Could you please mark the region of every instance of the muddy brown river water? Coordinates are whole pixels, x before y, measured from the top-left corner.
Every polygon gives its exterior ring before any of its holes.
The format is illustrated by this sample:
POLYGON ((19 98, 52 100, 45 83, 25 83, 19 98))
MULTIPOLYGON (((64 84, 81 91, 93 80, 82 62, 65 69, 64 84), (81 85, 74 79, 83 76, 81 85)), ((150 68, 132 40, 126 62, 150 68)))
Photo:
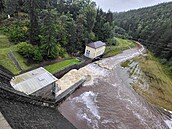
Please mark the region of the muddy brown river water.
POLYGON ((91 80, 87 82, 60 105, 57 108, 76 128, 81 129, 165 129, 172 128, 172 122, 170 113, 164 110, 150 104, 133 90, 130 85, 130 81, 127 74, 126 74, 124 69, 119 64, 124 61, 140 55, 142 50, 137 48, 127 50, 117 56, 101 60, 97 62, 88 65, 78 70, 76 75, 72 74, 73 77, 80 75, 84 76, 85 75, 91 75, 91 80))

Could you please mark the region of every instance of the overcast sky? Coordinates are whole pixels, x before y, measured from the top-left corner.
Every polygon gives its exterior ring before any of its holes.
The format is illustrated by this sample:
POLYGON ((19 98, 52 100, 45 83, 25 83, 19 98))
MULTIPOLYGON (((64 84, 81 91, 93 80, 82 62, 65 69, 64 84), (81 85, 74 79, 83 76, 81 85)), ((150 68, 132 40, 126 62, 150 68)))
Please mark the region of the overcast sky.
POLYGON ((92 0, 94 1, 98 4, 96 5, 99 6, 105 11, 108 11, 109 9, 114 12, 118 12, 125 11, 133 9, 138 9, 138 8, 150 6, 155 5, 160 3, 172 1, 172 0, 92 0))

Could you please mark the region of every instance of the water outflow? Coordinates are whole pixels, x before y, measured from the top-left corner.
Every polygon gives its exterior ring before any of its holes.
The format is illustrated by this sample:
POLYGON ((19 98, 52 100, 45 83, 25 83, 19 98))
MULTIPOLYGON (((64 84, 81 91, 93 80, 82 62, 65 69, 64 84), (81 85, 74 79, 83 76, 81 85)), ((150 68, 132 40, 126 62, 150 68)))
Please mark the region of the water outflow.
MULTIPOLYGON (((58 110, 75 126, 79 129, 167 129, 171 126, 170 115, 169 113, 150 104, 145 100, 134 92, 131 88, 127 74, 125 74, 120 66, 121 62, 132 58, 141 55, 141 49, 134 48, 123 52, 123 53, 111 58, 104 59, 100 61, 90 64, 71 74, 70 75, 74 80, 78 77, 89 75, 91 76, 91 80, 85 83, 84 86, 79 89, 74 93, 58 107, 58 110)), ((64 75, 62 79, 66 85, 67 81, 64 75)))

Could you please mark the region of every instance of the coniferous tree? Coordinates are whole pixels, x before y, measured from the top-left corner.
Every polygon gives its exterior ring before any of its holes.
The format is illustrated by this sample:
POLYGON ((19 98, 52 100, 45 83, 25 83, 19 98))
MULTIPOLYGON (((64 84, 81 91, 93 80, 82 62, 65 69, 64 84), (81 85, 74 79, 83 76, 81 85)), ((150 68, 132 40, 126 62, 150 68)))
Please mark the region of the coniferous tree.
POLYGON ((4 0, 0 0, 0 15, 1 13, 1 16, 4 11, 5 7, 3 1, 4 0))
POLYGON ((39 35, 38 37, 39 33, 38 18, 38 14, 36 9, 37 7, 37 0, 29 0, 29 7, 30 21, 30 36, 29 40, 30 38, 30 43, 34 45, 39 45, 39 35))
POLYGON ((43 12, 45 17, 43 18, 41 22, 42 22, 41 27, 41 32, 40 36, 41 40, 41 47, 42 53, 45 58, 49 58, 52 59, 56 58, 58 54, 57 45, 56 32, 57 34, 56 23, 55 25, 56 21, 55 22, 56 18, 56 17, 54 12, 56 11, 49 9, 47 10, 42 10, 45 12, 43 12))

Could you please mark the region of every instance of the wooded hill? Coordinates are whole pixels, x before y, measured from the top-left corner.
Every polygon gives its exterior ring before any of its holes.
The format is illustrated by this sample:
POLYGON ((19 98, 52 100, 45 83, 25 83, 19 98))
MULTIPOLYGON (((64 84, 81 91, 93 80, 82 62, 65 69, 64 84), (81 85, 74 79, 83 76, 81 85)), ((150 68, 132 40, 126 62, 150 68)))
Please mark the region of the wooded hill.
POLYGON ((157 56, 161 58, 164 62, 168 61, 168 64, 171 65, 172 67, 172 62, 169 64, 169 60, 170 61, 172 61, 172 1, 168 3, 163 3, 155 6, 128 11, 129 12, 114 13, 114 20, 117 25, 122 28, 126 30, 130 36, 131 35, 134 39, 139 40, 150 50, 157 56))
POLYGON ((160 4, 155 6, 134 10, 126 12, 116 13, 112 13, 111 11, 105 12, 100 8, 96 8, 96 3, 91 0, 0 0, 0 32, 8 36, 9 40, 14 43, 19 44, 19 48, 21 48, 22 52, 18 52, 27 58, 33 58, 34 61, 40 61, 44 60, 57 58, 58 56, 63 57, 65 53, 76 53, 78 52, 83 53, 86 44, 93 41, 100 40, 106 42, 110 44, 115 44, 114 36, 118 37, 127 38, 132 38, 140 41, 151 50, 154 54, 162 59, 163 63, 168 63, 168 65, 172 67, 172 2, 160 4), (9 20, 7 17, 9 14, 11 17, 9 20), (27 42, 21 44, 19 42, 27 42), (24 50, 32 50, 30 51, 22 51, 24 50))
POLYGON ((110 12, 105 12, 101 9, 96 7, 96 3, 91 0, 0 0, 0 8, 1 18, 0 31, 5 35, 7 35, 10 41, 16 44, 20 44, 21 51, 18 52, 27 58, 33 58, 33 60, 38 61, 57 58, 58 56, 62 57, 65 52, 70 54, 79 52, 83 54, 86 44, 96 40, 107 41, 111 44, 114 36, 113 30, 115 26, 113 22, 113 13, 109 11, 110 12), (9 19, 6 17, 10 15, 12 17, 9 19), (19 42, 27 42, 21 44, 19 42), (32 50, 30 51, 23 51, 25 50, 32 50))

